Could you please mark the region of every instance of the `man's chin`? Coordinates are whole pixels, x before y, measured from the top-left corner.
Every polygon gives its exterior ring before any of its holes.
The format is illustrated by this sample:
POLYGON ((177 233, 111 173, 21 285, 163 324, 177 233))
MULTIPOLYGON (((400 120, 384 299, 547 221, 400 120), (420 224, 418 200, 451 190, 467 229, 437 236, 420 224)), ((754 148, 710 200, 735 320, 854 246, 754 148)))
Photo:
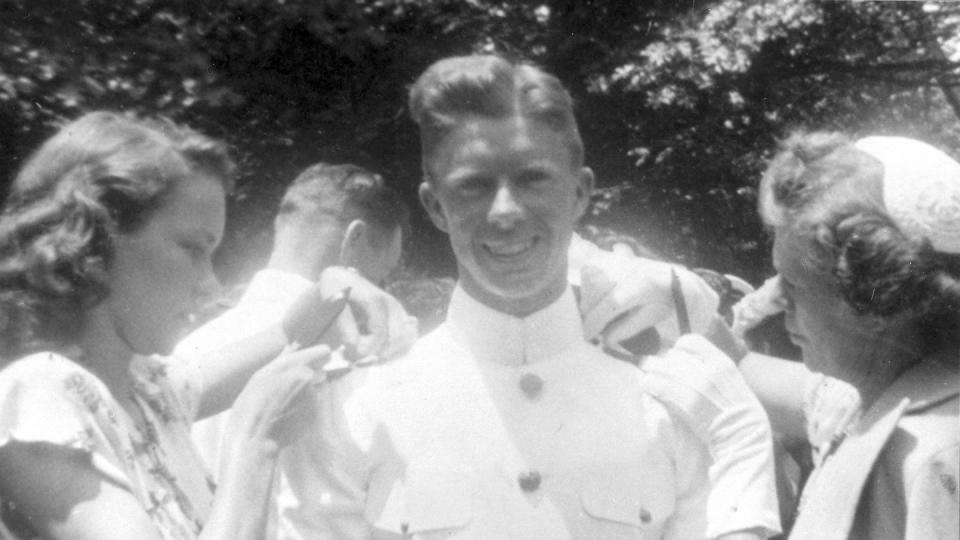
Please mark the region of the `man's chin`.
POLYGON ((538 275, 532 272, 526 273, 519 273, 487 279, 485 283, 486 289, 491 293, 502 298, 516 300, 535 297, 548 287, 544 282, 544 277, 542 273, 538 275))

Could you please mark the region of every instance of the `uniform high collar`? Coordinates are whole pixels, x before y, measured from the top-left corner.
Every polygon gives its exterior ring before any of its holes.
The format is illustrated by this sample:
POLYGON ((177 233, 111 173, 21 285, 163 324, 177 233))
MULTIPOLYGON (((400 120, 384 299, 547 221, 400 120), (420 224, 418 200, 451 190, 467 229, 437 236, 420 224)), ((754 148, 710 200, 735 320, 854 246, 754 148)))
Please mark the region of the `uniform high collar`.
POLYGON ((560 297, 547 307, 526 317, 520 318, 492 309, 473 298, 458 285, 455 289, 450 302, 446 324, 455 340, 466 347, 476 358, 506 365, 520 365, 534 363, 550 359, 575 344, 583 341, 582 324, 572 290, 568 287, 560 297))

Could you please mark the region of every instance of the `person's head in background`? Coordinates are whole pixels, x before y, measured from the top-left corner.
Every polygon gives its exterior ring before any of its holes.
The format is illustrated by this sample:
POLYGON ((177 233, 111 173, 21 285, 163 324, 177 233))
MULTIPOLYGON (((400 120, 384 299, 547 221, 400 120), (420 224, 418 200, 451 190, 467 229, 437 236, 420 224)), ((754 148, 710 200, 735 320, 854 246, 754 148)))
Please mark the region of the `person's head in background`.
POLYGON ((333 265, 352 266, 370 281, 382 284, 386 278, 400 263, 403 233, 408 221, 408 209, 394 190, 387 186, 381 176, 356 165, 318 163, 301 172, 284 194, 275 221, 274 245, 268 267, 299 274, 310 279, 316 279, 324 268, 333 265))
POLYGON ((218 284, 212 270, 211 256, 222 235, 225 217, 225 193, 231 189, 235 167, 224 145, 187 128, 165 121, 139 120, 108 112, 93 112, 65 125, 30 157, 14 181, 0 221, 0 356, 13 357, 42 349, 60 350, 66 347, 94 348, 107 354, 129 352, 144 354, 168 352, 180 337, 200 303, 217 292, 218 284))
POLYGON ((436 226, 448 234, 458 265, 460 285, 470 296, 496 310, 522 317, 545 307, 561 295, 567 286, 567 253, 574 225, 587 208, 594 174, 583 166, 583 149, 569 93, 556 78, 531 65, 511 62, 494 54, 446 58, 434 63, 420 76, 410 91, 410 111, 420 130, 424 180, 420 190, 421 201, 436 226))
POLYGON ((409 315, 415 317, 418 321, 418 328, 421 335, 431 331, 442 323, 445 319, 451 296, 455 286, 455 281, 451 278, 445 277, 441 278, 417 277, 418 278, 401 279, 394 281, 387 287, 387 291, 401 303, 409 315))
POLYGON ((760 212, 775 237, 773 255, 787 300, 786 325, 793 341, 802 349, 804 362, 814 370, 843 379, 857 386, 887 370, 893 376, 940 349, 956 349, 960 304, 960 165, 940 151, 916 140, 891 137, 871 137, 855 141, 839 134, 815 133, 788 138, 764 175, 760 189, 760 212))

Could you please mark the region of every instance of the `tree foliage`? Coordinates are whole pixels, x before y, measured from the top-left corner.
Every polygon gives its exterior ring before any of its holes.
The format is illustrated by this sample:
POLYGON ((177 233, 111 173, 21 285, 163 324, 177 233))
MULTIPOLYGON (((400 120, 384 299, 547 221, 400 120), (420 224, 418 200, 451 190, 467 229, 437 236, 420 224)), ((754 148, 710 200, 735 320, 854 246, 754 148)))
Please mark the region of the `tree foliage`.
MULTIPOLYGON (((755 183, 778 138, 798 127, 916 135, 957 153, 960 143, 960 3, 826 2, 812 0, 680 2, 645 0, 635 2, 448 0, 150 0, 106 1, 0 0, 0 173, 8 181, 25 155, 59 123, 89 109, 108 108, 167 115, 227 140, 237 148, 245 172, 234 195, 222 266, 229 278, 257 266, 269 243, 272 212, 285 185, 299 170, 316 161, 355 161, 381 171, 395 182, 413 207, 420 170, 416 130, 405 114, 405 90, 421 70, 439 57, 476 51, 496 51, 533 60, 562 77, 577 101, 588 157, 600 180, 590 225, 634 235, 667 257, 759 279, 768 269, 765 236, 755 214, 755 183)), ((444 239, 416 212, 410 262, 416 271, 451 274, 453 266, 444 239)))

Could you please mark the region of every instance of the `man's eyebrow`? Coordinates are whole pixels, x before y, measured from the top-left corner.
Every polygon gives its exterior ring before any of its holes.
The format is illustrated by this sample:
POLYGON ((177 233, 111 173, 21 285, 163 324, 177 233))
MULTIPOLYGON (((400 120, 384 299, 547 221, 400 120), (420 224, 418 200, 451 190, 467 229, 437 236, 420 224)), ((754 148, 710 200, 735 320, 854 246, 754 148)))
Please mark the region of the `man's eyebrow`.
POLYGON ((473 179, 483 177, 484 175, 482 171, 470 166, 462 166, 451 170, 447 177, 450 180, 455 182, 473 179))
POLYGON ((535 171, 554 172, 562 170, 564 167, 557 165, 553 160, 547 159, 532 160, 521 169, 527 171, 535 171))

